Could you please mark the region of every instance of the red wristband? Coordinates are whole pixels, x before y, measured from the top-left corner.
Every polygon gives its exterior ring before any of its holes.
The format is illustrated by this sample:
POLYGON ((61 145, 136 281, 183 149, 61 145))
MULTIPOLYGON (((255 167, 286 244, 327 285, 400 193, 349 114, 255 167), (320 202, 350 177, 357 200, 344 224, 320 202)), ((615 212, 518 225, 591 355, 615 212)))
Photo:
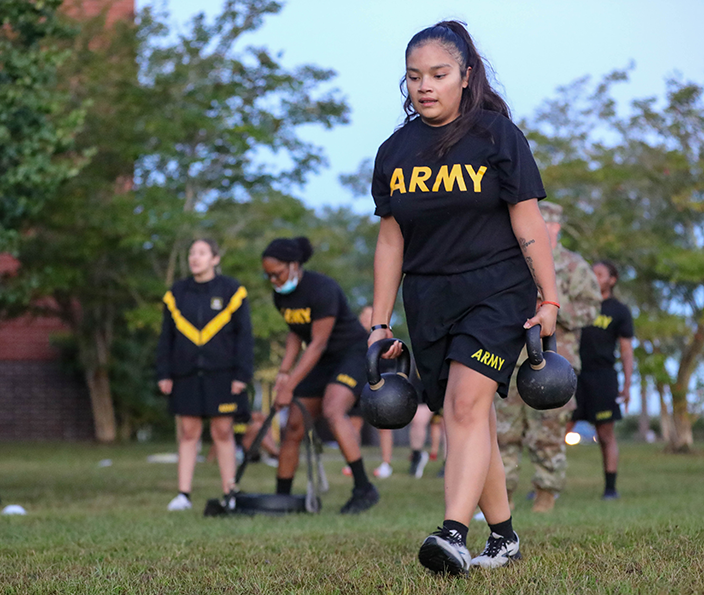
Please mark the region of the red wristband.
POLYGON ((541 307, 546 304, 552 305, 560 309, 560 304, 556 302, 550 301, 544 301, 542 302, 541 303, 541 307))

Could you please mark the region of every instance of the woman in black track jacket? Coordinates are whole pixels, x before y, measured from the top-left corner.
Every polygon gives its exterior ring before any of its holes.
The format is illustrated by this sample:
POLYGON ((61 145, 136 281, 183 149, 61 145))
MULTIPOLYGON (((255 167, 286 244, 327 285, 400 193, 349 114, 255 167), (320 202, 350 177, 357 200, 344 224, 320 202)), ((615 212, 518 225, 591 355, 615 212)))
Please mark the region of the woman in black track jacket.
POLYGON ((217 274, 216 269, 220 260, 217 246, 212 240, 195 240, 189 249, 189 268, 193 276, 176 282, 163 298, 165 306, 157 356, 157 368, 160 391, 168 396, 171 413, 180 416, 178 477, 180 493, 168 504, 168 510, 186 510, 191 508, 190 494, 203 418, 210 418, 210 429, 217 454, 224 494, 223 507, 233 508, 235 504, 235 447, 232 429, 234 416, 240 421, 248 421, 249 405, 245 388, 253 373, 253 342, 247 292, 235 279, 217 274))

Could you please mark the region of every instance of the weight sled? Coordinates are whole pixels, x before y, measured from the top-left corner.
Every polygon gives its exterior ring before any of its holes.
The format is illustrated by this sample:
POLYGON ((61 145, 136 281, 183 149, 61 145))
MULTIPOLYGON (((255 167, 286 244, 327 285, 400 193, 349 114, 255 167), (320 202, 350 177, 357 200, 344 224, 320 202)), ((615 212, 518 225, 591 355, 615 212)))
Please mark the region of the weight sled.
MULTIPOLYGON (((204 512, 205 517, 216 516, 249 515, 261 514, 272 515, 279 515, 304 512, 317 513, 321 508, 321 501, 319 494, 327 491, 328 486, 320 458, 322 450, 322 444, 314 429, 313 422, 308 413, 298 399, 294 398, 292 403, 302 411, 306 432, 306 457, 308 481, 306 494, 295 495, 289 494, 263 494, 242 492, 236 495, 236 505, 234 511, 227 511, 218 499, 208 499, 204 512)), ((272 409, 254 440, 250 448, 245 455, 245 459, 238 469, 236 481, 239 482, 253 455, 258 449, 276 412, 272 409)))

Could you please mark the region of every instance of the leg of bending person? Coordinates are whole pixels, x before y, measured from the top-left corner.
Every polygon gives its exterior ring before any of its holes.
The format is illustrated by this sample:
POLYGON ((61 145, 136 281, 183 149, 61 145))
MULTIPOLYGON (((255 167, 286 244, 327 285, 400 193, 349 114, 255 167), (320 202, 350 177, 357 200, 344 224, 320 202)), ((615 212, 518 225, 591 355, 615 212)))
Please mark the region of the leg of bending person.
MULTIPOLYGON (((245 450, 249 450, 265 421, 267 416, 260 412, 256 411, 252 413, 251 420, 247 427, 247 430, 242 440, 242 445, 245 450)), ((278 458, 279 452, 279 448, 274 440, 271 432, 271 428, 269 428, 262 439, 260 447, 273 457, 278 458)))
MULTIPOLYGON (((276 494, 290 494, 293 481, 299 461, 300 444, 305 434, 305 426, 302 413, 296 406, 290 406, 288 412, 288 419, 279 451, 279 461, 277 475, 276 494)), ((320 398, 298 398, 314 420, 321 414, 322 403, 320 398)))
POLYGON ((362 512, 378 502, 379 496, 377 490, 369 481, 365 471, 360 448, 353 425, 347 413, 355 403, 355 396, 349 388, 340 384, 332 383, 327 386, 323 402, 323 414, 336 438, 341 451, 352 471, 354 482, 353 495, 340 511, 345 514, 362 512))

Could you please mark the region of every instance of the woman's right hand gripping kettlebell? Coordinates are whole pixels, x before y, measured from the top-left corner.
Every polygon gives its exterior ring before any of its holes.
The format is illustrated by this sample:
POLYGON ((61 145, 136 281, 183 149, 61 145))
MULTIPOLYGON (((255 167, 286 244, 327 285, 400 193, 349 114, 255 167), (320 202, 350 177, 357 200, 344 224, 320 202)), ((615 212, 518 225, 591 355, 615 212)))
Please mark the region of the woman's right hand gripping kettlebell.
MULTIPOLYGON (((388 338, 393 338, 392 330, 387 328, 385 329, 377 329, 371 332, 368 339, 368 347, 380 340, 388 338)), ((402 345, 400 341, 396 341, 388 350, 381 355, 381 359, 396 359, 402 354, 402 345)))

